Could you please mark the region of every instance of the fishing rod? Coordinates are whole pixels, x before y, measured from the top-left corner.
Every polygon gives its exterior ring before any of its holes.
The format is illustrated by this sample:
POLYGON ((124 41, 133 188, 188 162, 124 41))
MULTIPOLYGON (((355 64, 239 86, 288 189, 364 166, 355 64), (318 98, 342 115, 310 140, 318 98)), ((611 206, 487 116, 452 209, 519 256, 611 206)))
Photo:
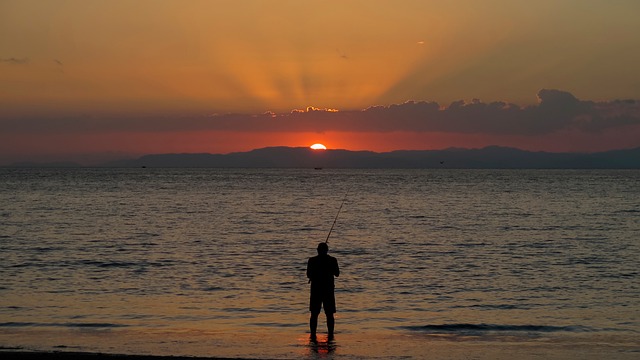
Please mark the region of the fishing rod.
POLYGON ((327 244, 330 237, 338 218, 342 208, 346 200, 351 187, 350 187, 345 194, 341 204, 335 217, 332 225, 325 241, 327 244))
MULTIPOLYGON (((345 194, 337 213, 335 217, 332 225, 325 241, 325 244, 327 244, 330 237, 333 229, 336 223, 342 208, 346 200, 351 187, 350 187, 345 194)), ((311 278, 309 278, 308 283, 311 283, 311 278)))

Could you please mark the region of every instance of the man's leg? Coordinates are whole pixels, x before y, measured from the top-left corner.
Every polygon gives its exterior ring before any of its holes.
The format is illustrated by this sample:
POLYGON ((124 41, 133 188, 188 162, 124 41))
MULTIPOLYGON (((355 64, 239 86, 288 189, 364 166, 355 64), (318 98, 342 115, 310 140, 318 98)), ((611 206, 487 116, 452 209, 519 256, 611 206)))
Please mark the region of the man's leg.
POLYGON ((334 329, 335 321, 333 313, 328 313, 326 314, 327 322, 328 336, 329 340, 332 340, 334 337, 334 329))
POLYGON ((327 323, 328 337, 331 341, 334 337, 334 329, 335 323, 334 314, 336 311, 335 298, 333 290, 325 295, 324 302, 324 309, 327 323))
POLYGON ((310 334, 312 338, 315 338, 316 336, 317 325, 319 312, 311 312, 310 319, 310 334))

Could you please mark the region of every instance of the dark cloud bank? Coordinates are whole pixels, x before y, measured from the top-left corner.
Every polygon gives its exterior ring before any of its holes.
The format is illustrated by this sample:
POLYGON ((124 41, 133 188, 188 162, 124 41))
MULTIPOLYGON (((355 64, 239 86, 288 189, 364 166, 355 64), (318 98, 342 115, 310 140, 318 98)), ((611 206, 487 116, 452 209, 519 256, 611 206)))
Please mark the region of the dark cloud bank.
POLYGON ((569 92, 543 89, 538 92, 539 104, 524 107, 504 102, 486 103, 476 99, 469 102, 457 101, 445 107, 435 102, 422 101, 418 102, 413 101, 389 106, 375 106, 362 110, 340 111, 310 107, 304 110, 295 110, 289 113, 279 114, 269 112, 257 115, 239 114, 218 114, 206 116, 186 116, 180 117, 158 116, 111 116, 99 115, 16 118, 0 119, 0 130, 6 132, 33 132, 38 133, 59 132, 142 131, 181 131, 210 130, 260 132, 313 132, 336 131, 361 132, 391 132, 395 131, 503 135, 538 136, 563 131, 576 131, 596 134, 608 130, 640 125, 640 100, 621 100, 602 102, 580 100, 569 92))
MULTIPOLYGON (((474 134, 521 135, 542 135, 568 129, 590 132, 597 132, 622 126, 640 124, 640 102, 633 100, 606 102, 581 101, 568 92, 556 90, 542 90, 538 93, 539 105, 524 107, 504 102, 485 103, 475 99, 471 102, 457 101, 444 108, 435 102, 416 102, 412 101, 396 105, 371 107, 361 111, 351 111, 339 112, 317 109, 308 109, 304 112, 296 111, 286 115, 263 114, 272 118, 270 122, 268 119, 257 119, 250 121, 253 128, 267 129, 274 124, 290 129, 326 131, 357 131, 386 132, 395 131, 469 133, 474 134)), ((220 123, 230 127, 234 125, 223 116, 219 119, 220 123)))

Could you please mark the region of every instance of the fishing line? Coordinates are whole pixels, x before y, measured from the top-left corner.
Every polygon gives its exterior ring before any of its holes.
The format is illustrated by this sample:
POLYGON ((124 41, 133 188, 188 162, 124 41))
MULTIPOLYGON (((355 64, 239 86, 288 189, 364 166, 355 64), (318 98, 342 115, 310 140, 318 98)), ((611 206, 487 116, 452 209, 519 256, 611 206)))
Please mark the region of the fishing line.
MULTIPOLYGON (((337 213, 335 217, 332 225, 327 236, 326 241, 325 239, 325 244, 327 244, 330 237, 333 229, 336 223, 342 208, 347 198, 348 194, 351 189, 351 187, 349 187, 349 188, 345 194, 337 213)), ((309 278, 308 283, 311 283, 311 278, 309 278)))
POLYGON ((351 189, 351 187, 350 187, 345 194, 341 204, 335 217, 332 225, 325 241, 327 244, 330 237, 338 218, 342 208, 344 204, 351 189))

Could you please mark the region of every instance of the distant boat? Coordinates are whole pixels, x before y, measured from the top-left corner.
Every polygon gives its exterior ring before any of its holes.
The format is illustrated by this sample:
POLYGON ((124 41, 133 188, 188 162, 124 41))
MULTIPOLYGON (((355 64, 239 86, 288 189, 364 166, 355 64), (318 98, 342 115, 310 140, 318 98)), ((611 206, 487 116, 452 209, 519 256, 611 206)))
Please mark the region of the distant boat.
POLYGON ((324 168, 320 167, 316 167, 313 169, 317 170, 321 170, 324 168))

